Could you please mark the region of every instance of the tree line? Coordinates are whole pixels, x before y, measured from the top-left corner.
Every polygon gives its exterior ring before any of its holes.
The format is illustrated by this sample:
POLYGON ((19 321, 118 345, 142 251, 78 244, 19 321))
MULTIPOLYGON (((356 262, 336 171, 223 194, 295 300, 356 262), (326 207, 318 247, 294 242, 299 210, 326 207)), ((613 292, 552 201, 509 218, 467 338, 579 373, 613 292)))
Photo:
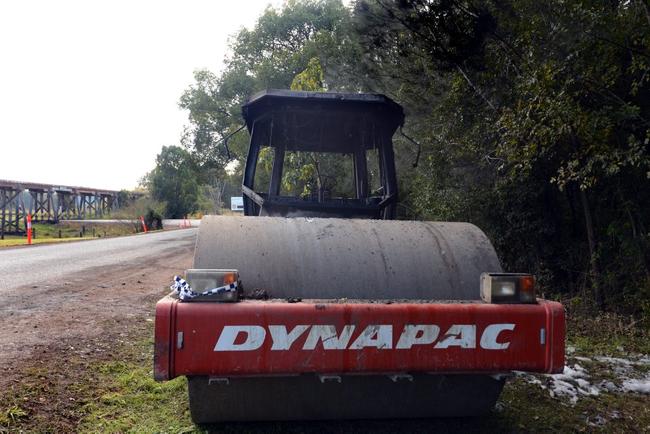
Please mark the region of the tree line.
MULTIPOLYGON (((403 133, 395 135, 401 218, 475 222, 492 240, 506 270, 534 272, 543 291, 550 295, 574 298, 594 307, 650 314, 650 158, 648 153, 650 140, 650 9, 644 0, 480 0, 356 0, 345 6, 338 0, 290 0, 280 8, 267 8, 252 29, 242 29, 234 36, 221 73, 199 70, 178 104, 189 112, 189 123, 178 146, 165 148, 148 179, 152 192, 193 191, 197 199, 182 207, 187 210, 199 209, 199 190, 221 182, 236 191, 248 145, 246 132, 232 135, 243 124, 239 108, 252 94, 267 88, 276 88, 383 93, 403 105, 407 118, 403 133), (163 160, 171 160, 183 179, 171 186, 163 160)), ((308 172, 295 174, 297 180, 309 189, 308 172)))

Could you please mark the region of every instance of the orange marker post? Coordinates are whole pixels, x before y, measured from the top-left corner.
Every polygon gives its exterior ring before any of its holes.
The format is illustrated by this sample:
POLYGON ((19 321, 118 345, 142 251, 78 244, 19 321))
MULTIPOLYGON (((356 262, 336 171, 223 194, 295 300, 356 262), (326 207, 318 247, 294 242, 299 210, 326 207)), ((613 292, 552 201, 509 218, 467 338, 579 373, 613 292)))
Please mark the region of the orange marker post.
POLYGON ((32 244, 32 217, 30 213, 28 213, 26 217, 27 240, 27 244, 30 245, 32 244))
POLYGON ((143 227, 144 233, 147 233, 148 231, 146 224, 144 220, 144 217, 142 216, 140 216, 140 219, 143 227))

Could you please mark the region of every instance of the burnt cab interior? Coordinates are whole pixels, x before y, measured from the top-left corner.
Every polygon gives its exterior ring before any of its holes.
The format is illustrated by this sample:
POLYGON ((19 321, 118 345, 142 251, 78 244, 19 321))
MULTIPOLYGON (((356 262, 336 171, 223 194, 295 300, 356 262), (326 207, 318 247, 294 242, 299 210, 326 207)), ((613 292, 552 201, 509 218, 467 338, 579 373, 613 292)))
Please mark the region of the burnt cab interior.
POLYGON ((267 90, 254 95, 241 110, 251 137, 242 186, 245 215, 361 218, 390 219, 395 218, 395 205, 398 200, 392 137, 397 128, 403 124, 404 116, 402 107, 386 96, 374 94, 348 94, 328 92, 312 92, 277 90, 267 90))

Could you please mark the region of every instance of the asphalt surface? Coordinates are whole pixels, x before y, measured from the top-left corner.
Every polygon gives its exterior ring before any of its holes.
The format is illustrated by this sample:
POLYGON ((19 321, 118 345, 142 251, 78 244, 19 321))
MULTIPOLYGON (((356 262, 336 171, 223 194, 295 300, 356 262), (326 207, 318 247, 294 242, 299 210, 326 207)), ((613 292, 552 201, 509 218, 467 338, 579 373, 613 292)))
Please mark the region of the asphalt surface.
POLYGON ((129 264, 147 257, 153 257, 174 248, 193 246, 198 232, 196 228, 141 234, 131 236, 54 244, 15 248, 0 249, 0 293, 23 286, 51 281, 95 267, 129 264))

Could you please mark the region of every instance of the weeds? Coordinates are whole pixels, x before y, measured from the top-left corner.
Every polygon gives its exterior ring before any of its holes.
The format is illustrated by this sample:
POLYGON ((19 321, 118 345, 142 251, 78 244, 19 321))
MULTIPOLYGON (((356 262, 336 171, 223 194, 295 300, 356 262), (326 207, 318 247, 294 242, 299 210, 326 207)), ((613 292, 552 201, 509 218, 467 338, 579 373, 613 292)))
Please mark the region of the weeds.
POLYGON ((10 427, 15 424, 21 419, 28 415, 27 411, 24 410, 17 405, 13 405, 6 410, 0 414, 0 432, 2 432, 1 427, 10 427))

